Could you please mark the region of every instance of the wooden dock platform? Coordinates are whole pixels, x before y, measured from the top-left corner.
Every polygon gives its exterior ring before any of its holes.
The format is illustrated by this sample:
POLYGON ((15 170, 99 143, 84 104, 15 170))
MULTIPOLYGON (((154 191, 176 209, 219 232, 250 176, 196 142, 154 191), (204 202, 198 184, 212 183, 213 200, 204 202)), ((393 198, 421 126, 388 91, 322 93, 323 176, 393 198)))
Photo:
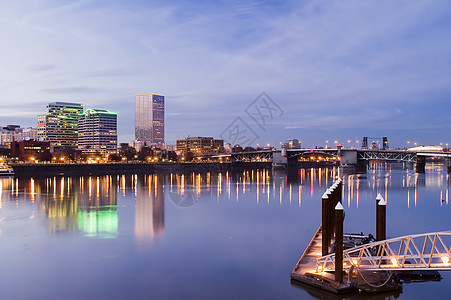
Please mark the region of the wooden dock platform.
POLYGON ((339 294, 357 291, 357 289, 346 282, 340 283, 335 280, 335 274, 326 272, 317 272, 316 267, 316 259, 322 256, 322 226, 320 225, 300 259, 291 273, 291 277, 292 281, 301 283, 316 287, 333 293, 339 294))

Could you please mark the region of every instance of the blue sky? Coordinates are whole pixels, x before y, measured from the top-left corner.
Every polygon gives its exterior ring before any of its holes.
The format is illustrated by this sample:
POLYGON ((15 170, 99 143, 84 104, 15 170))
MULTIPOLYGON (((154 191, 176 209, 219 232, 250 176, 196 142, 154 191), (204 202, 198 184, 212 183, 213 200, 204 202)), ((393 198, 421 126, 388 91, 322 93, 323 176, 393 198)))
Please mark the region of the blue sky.
POLYGON ((408 140, 424 144, 451 143, 451 2, 447 1, 213 1, 66 1, 32 0, 16 1, 0 0, 0 125, 19 124, 23 127, 36 126, 36 115, 43 112, 47 103, 56 101, 79 102, 86 108, 108 109, 118 113, 120 142, 127 142, 134 138, 134 93, 160 93, 166 95, 166 139, 169 144, 187 136, 219 136, 236 117, 241 117, 259 136, 255 143, 276 144, 288 138, 299 138, 305 147, 316 145, 323 146, 326 140, 343 142, 361 140, 363 136, 376 137, 388 136, 391 147, 405 147, 408 140), (262 131, 245 113, 246 108, 263 90, 283 109, 283 115, 273 119, 262 131))

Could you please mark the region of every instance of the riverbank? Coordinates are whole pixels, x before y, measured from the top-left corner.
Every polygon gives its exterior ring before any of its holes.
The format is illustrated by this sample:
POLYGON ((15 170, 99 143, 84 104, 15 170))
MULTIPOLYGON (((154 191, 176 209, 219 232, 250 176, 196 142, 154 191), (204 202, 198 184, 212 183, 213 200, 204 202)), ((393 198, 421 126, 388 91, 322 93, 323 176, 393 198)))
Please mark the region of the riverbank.
POLYGON ((260 162, 242 163, 238 164, 234 163, 220 163, 215 162, 211 163, 117 163, 95 164, 84 164, 80 163, 68 164, 39 164, 33 163, 11 164, 16 177, 37 177, 60 176, 107 175, 132 174, 172 173, 199 172, 197 173, 210 172, 235 171, 254 169, 264 169, 271 168, 271 162, 260 162))

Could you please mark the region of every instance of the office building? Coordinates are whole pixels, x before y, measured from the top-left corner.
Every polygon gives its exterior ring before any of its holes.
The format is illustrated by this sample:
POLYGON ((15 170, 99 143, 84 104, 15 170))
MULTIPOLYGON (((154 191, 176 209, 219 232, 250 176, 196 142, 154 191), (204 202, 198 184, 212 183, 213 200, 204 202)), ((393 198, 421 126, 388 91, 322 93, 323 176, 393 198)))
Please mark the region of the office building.
POLYGON ((151 94, 139 94, 135 96, 135 140, 143 142, 147 146, 154 144, 164 144, 164 104, 165 98, 163 95, 151 94))
POLYGON ((72 148, 77 148, 78 128, 78 116, 83 112, 83 108, 82 104, 61 102, 54 102, 48 104, 46 108, 46 113, 38 116, 38 139, 41 140, 49 141, 53 152, 55 149, 72 148))
POLYGON ((11 142, 11 157, 14 158, 25 161, 38 161, 47 160, 51 159, 50 150, 50 143, 46 142, 31 140, 25 140, 23 141, 17 141, 11 142))
POLYGON ((111 112, 107 110, 89 109, 79 115, 78 126, 78 147, 83 153, 98 152, 102 154, 117 152, 117 113, 111 112))
POLYGON ((213 139, 213 137, 189 137, 182 140, 177 140, 176 150, 181 152, 181 154, 185 154, 189 152, 193 153, 195 156, 212 155, 216 155, 224 152, 224 140, 218 139, 213 139))

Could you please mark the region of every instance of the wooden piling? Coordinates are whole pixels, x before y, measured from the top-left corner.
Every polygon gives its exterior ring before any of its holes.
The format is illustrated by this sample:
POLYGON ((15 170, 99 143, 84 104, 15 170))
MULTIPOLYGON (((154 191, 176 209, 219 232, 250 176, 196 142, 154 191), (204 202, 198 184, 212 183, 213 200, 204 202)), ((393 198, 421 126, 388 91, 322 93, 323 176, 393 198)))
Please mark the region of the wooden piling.
POLYGON ((335 241, 335 280, 340 283, 344 282, 343 281, 343 230, 344 212, 343 207, 339 201, 335 208, 335 219, 336 221, 335 226, 336 230, 335 241))
POLYGON ((328 192, 325 192, 322 197, 322 256, 329 254, 330 236, 329 232, 330 228, 329 221, 330 210, 329 205, 329 197, 327 193, 328 192))
POLYGON ((380 199, 377 203, 376 208, 376 240, 378 241, 385 240, 386 238, 386 200, 379 194, 377 198, 381 198, 380 199))

